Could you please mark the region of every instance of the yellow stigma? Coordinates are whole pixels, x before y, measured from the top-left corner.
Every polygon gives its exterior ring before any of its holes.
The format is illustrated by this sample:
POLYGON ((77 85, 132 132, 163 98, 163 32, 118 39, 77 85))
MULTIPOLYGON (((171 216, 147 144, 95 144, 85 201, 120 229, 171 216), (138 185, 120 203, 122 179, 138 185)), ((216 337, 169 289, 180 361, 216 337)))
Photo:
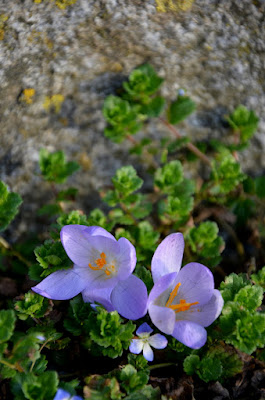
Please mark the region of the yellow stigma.
POLYGON ((178 283, 175 287, 170 294, 169 298, 165 306, 171 309, 176 313, 178 313, 182 311, 186 311, 190 309, 191 306, 199 304, 199 302, 187 303, 185 299, 180 299, 180 300, 179 304, 172 305, 172 303, 177 295, 179 287, 181 286, 181 283, 178 283))
POLYGON ((97 266, 93 266, 90 262, 88 265, 90 268, 91 269, 97 271, 102 270, 105 266, 104 271, 107 276, 111 275, 111 273, 116 271, 116 269, 114 265, 110 265, 110 266, 108 269, 106 266, 107 262, 106 259, 106 255, 103 251, 101 254, 100 252, 100 258, 99 258, 93 261, 96 265, 97 266))

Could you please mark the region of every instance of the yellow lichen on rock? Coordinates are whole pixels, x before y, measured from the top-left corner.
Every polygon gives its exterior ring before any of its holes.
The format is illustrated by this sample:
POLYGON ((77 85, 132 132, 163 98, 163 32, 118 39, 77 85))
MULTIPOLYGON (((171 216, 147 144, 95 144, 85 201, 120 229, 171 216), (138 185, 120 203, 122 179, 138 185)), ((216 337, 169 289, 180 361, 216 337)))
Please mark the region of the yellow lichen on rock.
POLYGON ((3 40, 5 35, 5 33, 6 21, 7 21, 9 17, 7 15, 3 14, 1 14, 0 17, 0 40, 3 40))
POLYGON ((57 95, 47 96, 46 96, 44 101, 43 106, 46 111, 50 111, 54 109, 55 113, 59 113, 61 109, 62 104, 64 100, 64 96, 60 94, 55 94, 57 95))
POLYGON ((185 11, 191 8, 192 4, 193 4, 194 0, 156 0, 157 6, 157 11, 161 12, 174 11, 185 11))
MULTIPOLYGON (((56 6, 59 8, 64 10, 65 9, 69 6, 74 4, 78 1, 76 0, 50 0, 54 2, 55 2, 56 6)), ((34 3, 40 4, 44 0, 34 0, 34 3)))
POLYGON ((35 94, 35 89, 31 88, 27 88, 25 89, 24 89, 22 93, 21 100, 27 104, 32 104, 33 100, 32 98, 35 94))

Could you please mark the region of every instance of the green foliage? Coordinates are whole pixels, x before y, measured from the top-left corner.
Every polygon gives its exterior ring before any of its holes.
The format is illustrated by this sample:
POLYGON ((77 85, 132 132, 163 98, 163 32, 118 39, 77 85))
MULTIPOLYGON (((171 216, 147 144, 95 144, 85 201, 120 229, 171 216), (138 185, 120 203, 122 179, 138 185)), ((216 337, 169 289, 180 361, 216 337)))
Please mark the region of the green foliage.
POLYGON ((124 82, 123 86, 125 90, 131 99, 136 100, 140 100, 144 102, 148 97, 156 92, 159 88, 163 82, 163 78, 159 77, 156 73, 153 67, 149 64, 145 64, 133 70, 130 75, 128 82, 124 82))
POLYGON ((148 374, 144 371, 140 371, 138 372, 131 364, 127 364, 121 371, 120 376, 121 386, 129 395, 137 390, 142 389, 147 383, 149 379, 149 374, 148 374))
POLYGON ((172 102, 168 110, 168 119, 171 124, 176 124, 182 121, 195 111, 196 107, 196 104, 187 96, 178 96, 176 100, 172 102))
POLYGON ((251 278, 254 282, 256 284, 260 286, 265 290, 265 265, 262 269, 255 274, 253 274, 252 273, 251 278))
POLYGON ((15 306, 19 319, 24 320, 25 320, 29 317, 36 318, 40 318, 44 316, 51 308, 49 302, 49 300, 43 297, 36 293, 32 292, 27 292, 24 297, 23 300, 16 301, 15 306))
POLYGON ((113 141, 118 143, 122 141, 128 134, 132 135, 139 131, 142 125, 141 121, 143 118, 139 113, 139 107, 130 104, 128 101, 116 96, 110 95, 105 99, 103 110, 103 114, 109 125, 104 131, 105 136, 113 141))
POLYGON ((52 153, 50 153, 44 148, 40 150, 40 158, 39 163, 41 172, 44 179, 50 182, 57 183, 64 183, 70 175, 77 171, 80 167, 78 163, 74 162, 67 162, 64 151, 59 151, 52 153))
POLYGON ((7 187, 1 180, 0 183, 0 232, 6 229, 7 227, 14 218, 18 212, 19 206, 21 205, 22 201, 21 197, 16 193, 13 193, 9 192, 7 187))
POLYGON ((138 177, 136 170, 131 166, 126 166, 117 170, 114 177, 112 179, 113 184, 118 194, 123 195, 121 196, 126 197, 135 191, 141 188, 143 181, 142 179, 138 177))
POLYGON ((252 285, 244 276, 232 274, 221 284, 221 292, 225 301, 225 303, 220 320, 220 326, 226 342, 232 344, 240 350, 249 354, 253 353, 258 347, 265 347, 265 313, 256 310, 261 305, 263 298, 263 291, 262 287, 252 285))
POLYGON ((0 313, 0 344, 9 340, 11 337, 13 333, 15 326, 16 317, 14 311, 12 310, 1 310, 0 313))
POLYGON ((213 195, 222 195, 227 194, 232 191, 236 189, 239 184, 246 178, 245 174, 241 172, 240 164, 236 162, 233 156, 228 153, 221 153, 217 161, 213 161, 212 166, 212 173, 211 178, 213 182, 213 186, 210 189, 210 193, 213 195))
POLYGON ((183 179, 183 169, 181 164, 179 161, 175 160, 176 161, 172 161, 160 168, 156 171, 155 176, 154 182, 155 184, 163 193, 170 194, 174 193, 175 187, 182 183, 183 179))
POLYGON ((54 371, 46 371, 39 376, 31 373, 16 375, 12 381, 12 391, 15 397, 15 400, 25 399, 32 400, 52 400, 56 393, 59 382, 57 373, 54 371))
POLYGON ((43 271, 40 276, 45 277, 51 273, 61 269, 65 269, 70 268, 73 264, 67 255, 63 247, 61 242, 57 241, 55 242, 52 240, 46 240, 43 245, 37 247, 34 251, 38 262, 43 269, 43 271))
POLYGON ((260 198, 264 199, 265 197, 265 176, 262 176, 258 177, 254 180, 255 184, 255 189, 256 195, 260 198))
POLYGON ((137 265, 135 269, 134 274, 144 282, 147 288, 148 293, 150 292, 153 286, 153 281, 151 273, 147 268, 143 266, 137 265))
POLYGON ((183 364, 184 371, 189 375, 193 375, 195 373, 205 382, 216 380, 222 381, 226 379, 234 376, 242 371, 243 364, 236 353, 230 347, 224 348, 220 346, 215 346, 217 347, 212 347, 205 353, 200 356, 193 354, 186 357, 183 364))
POLYGON ((227 116, 227 120, 230 125, 235 132, 240 132, 240 138, 243 143, 248 141, 254 134, 257 129, 259 121, 259 119, 256 115, 254 111, 250 110, 248 110, 245 106, 241 105, 240 104, 228 118, 227 116))
POLYGON ((91 344, 92 348, 96 345, 100 346, 99 348, 103 355, 113 358, 115 358, 122 355, 124 349, 128 349, 136 326, 129 320, 125 325, 117 312, 108 312, 101 308, 95 312, 91 312, 84 323, 84 329, 89 336, 93 343, 91 344))
POLYGON ((185 237, 187 241, 186 243, 189 245, 191 250, 194 255, 194 259, 210 267, 214 267, 219 263, 221 259, 220 254, 224 247, 224 241, 218 234, 219 231, 218 226, 215 222, 208 221, 200 223, 198 227, 193 227, 189 229, 185 237))

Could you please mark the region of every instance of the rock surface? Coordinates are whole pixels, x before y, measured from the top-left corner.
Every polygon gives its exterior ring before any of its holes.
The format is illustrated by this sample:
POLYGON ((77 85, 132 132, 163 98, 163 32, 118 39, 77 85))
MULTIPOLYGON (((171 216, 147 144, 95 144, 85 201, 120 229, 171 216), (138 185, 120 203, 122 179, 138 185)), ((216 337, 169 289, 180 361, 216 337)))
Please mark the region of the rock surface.
MULTIPOLYGON (((252 142, 251 148, 242 154, 243 168, 256 174, 261 174, 265 167, 265 122, 263 112, 265 105, 264 77, 265 65, 265 5, 263 0, 196 0, 190 11, 159 13, 154 0, 79 0, 64 10, 57 7, 53 0, 43 0, 40 4, 30 0, 11 1, 1 0, 0 5, 0 84, 1 89, 0 178, 24 197, 23 220, 18 228, 20 233, 29 229, 26 223, 49 196, 49 184, 41 185, 38 168, 38 152, 42 146, 51 151, 63 149, 71 160, 78 160, 84 169, 73 176, 70 183, 80 188, 81 202, 88 212, 97 202, 96 190, 107 184, 117 168, 128 163, 127 144, 115 145, 103 137, 105 123, 101 111, 104 98, 115 91, 133 68, 144 62, 150 62, 165 79, 163 94, 169 98, 174 98, 177 89, 185 88, 198 105, 198 111, 181 127, 195 140, 203 138, 219 137, 227 132, 222 125, 222 116, 241 103, 255 110, 261 120, 258 132, 252 142), (51 112, 48 101, 58 101, 58 112, 51 112)), ((163 135, 164 127, 153 123, 148 129, 148 133, 157 137, 163 135)), ((34 229, 34 221, 30 221, 30 229, 34 229)), ((132 157, 129 162, 136 163, 132 157)))

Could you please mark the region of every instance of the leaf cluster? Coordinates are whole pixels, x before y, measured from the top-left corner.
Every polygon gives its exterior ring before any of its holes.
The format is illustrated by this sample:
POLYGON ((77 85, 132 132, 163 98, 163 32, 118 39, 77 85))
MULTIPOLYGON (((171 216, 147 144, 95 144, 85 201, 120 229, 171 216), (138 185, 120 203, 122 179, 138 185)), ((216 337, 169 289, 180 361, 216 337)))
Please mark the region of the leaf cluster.
POLYGON ((10 223, 14 218, 18 212, 19 206, 21 205, 22 201, 21 197, 16 193, 9 192, 7 187, 1 180, 0 183, 0 231, 1 231, 5 230, 10 223))
POLYGON ((57 183, 64 183, 70 175, 71 175, 75 172, 80 168, 79 164, 73 161, 69 162, 66 161, 66 157, 64 151, 58 151, 53 153, 49 153, 47 149, 44 148, 40 150, 40 158, 39 163, 41 172, 44 179, 50 182, 57 183))
POLYGON ((220 254, 224 247, 224 240, 218 235, 219 231, 218 226, 215 222, 209 221, 200 223, 197 227, 193 227, 188 230, 185 236, 186 242, 190 249, 191 253, 193 259, 206 265, 209 267, 214 267, 220 262, 221 258, 220 254))
POLYGON ((248 110, 244 105, 240 105, 227 117, 227 121, 236 134, 238 131, 240 134, 240 139, 242 143, 246 142, 253 136, 257 129, 259 121, 259 119, 253 110, 248 110))
POLYGON ((254 285, 242 274, 237 275, 232 272, 221 284, 220 289, 225 302, 220 319, 220 327, 226 343, 232 344, 238 349, 251 355, 258 347, 265 347, 265 313, 259 310, 263 299, 263 288, 258 285, 254 285))
POLYGON ((23 300, 19 300, 15 302, 15 309, 19 318, 19 319, 24 320, 28 319, 29 317, 34 318, 40 318, 42 317, 51 310, 51 306, 49 300, 38 294, 33 292, 29 292, 24 295, 23 300))
POLYGON ((184 370, 188 375, 192 375, 195 373, 205 382, 221 380, 221 382, 226 379, 234 376, 242 371, 243 363, 240 359, 237 354, 232 348, 226 347, 217 346, 211 347, 206 353, 202 353, 200 356, 196 354, 192 354, 186 357, 183 364, 184 370))

